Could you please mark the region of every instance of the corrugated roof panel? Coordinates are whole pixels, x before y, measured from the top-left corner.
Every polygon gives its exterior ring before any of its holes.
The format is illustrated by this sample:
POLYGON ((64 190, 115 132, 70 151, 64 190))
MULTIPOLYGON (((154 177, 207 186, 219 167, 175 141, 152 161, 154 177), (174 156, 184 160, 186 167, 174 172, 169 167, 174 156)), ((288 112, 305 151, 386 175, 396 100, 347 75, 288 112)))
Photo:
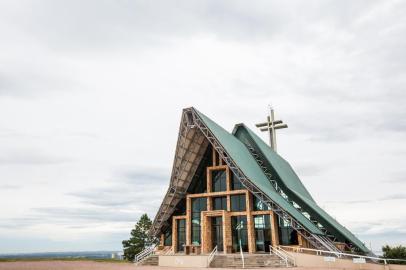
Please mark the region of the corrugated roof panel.
POLYGON ((264 141, 251 130, 241 123, 234 131, 233 133, 237 133, 239 129, 246 134, 237 136, 249 136, 254 141, 256 145, 271 165, 274 171, 278 174, 279 178, 288 189, 292 192, 304 203, 321 219, 319 222, 323 223, 332 227, 340 234, 350 241, 360 249, 365 252, 369 252, 369 251, 362 242, 347 229, 340 224, 321 208, 316 203, 288 162, 271 149, 264 141))
POLYGON ((226 151, 249 180, 265 193, 277 204, 285 210, 309 231, 315 234, 323 234, 318 227, 317 227, 312 223, 278 193, 271 184, 262 170, 258 165, 244 144, 235 137, 202 113, 196 110, 196 111, 205 124, 219 141, 225 149, 226 151))

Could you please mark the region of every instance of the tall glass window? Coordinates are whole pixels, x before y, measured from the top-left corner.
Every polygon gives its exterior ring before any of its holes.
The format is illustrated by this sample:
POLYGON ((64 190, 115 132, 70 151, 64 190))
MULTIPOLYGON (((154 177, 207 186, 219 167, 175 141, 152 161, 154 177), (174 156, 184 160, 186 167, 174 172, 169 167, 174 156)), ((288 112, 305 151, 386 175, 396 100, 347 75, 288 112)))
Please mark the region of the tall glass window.
POLYGON ((231 171, 230 175, 231 179, 231 186, 232 190, 238 190, 245 189, 241 182, 237 179, 233 173, 231 171))
POLYGON ((172 244, 172 228, 170 227, 165 231, 164 236, 164 246, 171 246, 172 244))
POLYGON ((256 245, 256 250, 260 252, 269 252, 269 247, 271 244, 272 236, 271 232, 271 228, 270 215, 255 215, 254 218, 255 237, 256 245))
POLYGON ((185 219, 178 219, 177 222, 177 251, 179 252, 183 252, 184 250, 184 246, 186 242, 186 223, 185 219))
POLYGON ((233 252, 240 252, 240 246, 243 252, 247 252, 248 250, 248 243, 247 222, 247 217, 245 216, 233 216, 231 217, 232 233, 232 248, 233 252))
POLYGON ((212 165, 212 149, 210 145, 209 145, 197 169, 195 174, 192 179, 191 183, 187 191, 187 193, 191 194, 195 194, 204 193, 207 191, 207 167, 212 165))
POLYGON ((245 211, 246 209, 246 205, 245 194, 241 194, 239 195, 234 195, 230 196, 231 200, 231 211, 245 211))
POLYGON ((269 207, 258 198, 255 196, 253 196, 253 207, 254 211, 258 211, 269 210, 269 207))
POLYGON ((213 210, 227 210, 227 197, 223 196, 225 197, 214 197, 213 200, 213 210))
POLYGON ((212 191, 215 192, 219 192, 226 191, 227 187, 226 186, 226 171, 224 170, 214 170, 210 173, 212 173, 212 191))
POLYGON ((297 245, 298 243, 298 239, 297 232, 291 227, 290 223, 279 217, 279 222, 278 220, 279 226, 279 243, 282 245, 297 245))
POLYGON ((192 199, 192 226, 191 230, 192 234, 192 244, 195 245, 200 245, 201 241, 201 211, 206 211, 207 209, 207 200, 204 196, 203 198, 196 198, 192 199))
POLYGON ((213 249, 216 245, 218 251, 223 251, 223 234, 222 217, 212 217, 212 233, 211 231, 212 237, 212 245, 213 249))

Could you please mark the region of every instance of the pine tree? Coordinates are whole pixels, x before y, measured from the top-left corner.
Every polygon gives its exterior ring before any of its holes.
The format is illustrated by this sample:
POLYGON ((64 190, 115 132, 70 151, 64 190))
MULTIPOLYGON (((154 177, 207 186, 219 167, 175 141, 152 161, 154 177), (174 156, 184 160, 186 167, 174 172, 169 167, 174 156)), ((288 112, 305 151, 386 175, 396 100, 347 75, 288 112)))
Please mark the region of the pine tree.
MULTIPOLYGON (((399 246, 390 247, 389 245, 386 245, 382 247, 383 255, 382 257, 385 258, 397 259, 406 260, 406 247, 404 246, 399 245, 399 246)), ((391 263, 400 264, 406 264, 406 262, 402 261, 396 261, 391 263)))
POLYGON ((147 214, 143 214, 137 223, 134 229, 132 229, 129 240, 124 240, 122 241, 125 259, 132 261, 134 260, 136 254, 140 252, 146 248, 154 244, 156 240, 152 237, 147 234, 152 225, 152 223, 147 214))

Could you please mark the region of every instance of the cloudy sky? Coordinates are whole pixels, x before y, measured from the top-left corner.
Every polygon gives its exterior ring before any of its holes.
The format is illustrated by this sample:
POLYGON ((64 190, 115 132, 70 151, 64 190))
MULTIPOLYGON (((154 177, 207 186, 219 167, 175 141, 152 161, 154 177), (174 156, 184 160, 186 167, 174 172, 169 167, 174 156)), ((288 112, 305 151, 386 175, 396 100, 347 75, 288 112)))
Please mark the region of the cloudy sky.
POLYGON ((406 15, 406 3, 402 1, 231 1, 28 1, 0 0, 0 253, 19 252, 95 250, 118 250, 139 216, 145 212, 153 217, 168 184, 182 108, 194 106, 230 131, 237 122, 244 122, 250 127, 266 118, 267 104, 272 103, 279 117, 289 124, 289 129, 278 132, 278 150, 292 165, 319 204, 376 251, 383 244, 406 244, 406 15))

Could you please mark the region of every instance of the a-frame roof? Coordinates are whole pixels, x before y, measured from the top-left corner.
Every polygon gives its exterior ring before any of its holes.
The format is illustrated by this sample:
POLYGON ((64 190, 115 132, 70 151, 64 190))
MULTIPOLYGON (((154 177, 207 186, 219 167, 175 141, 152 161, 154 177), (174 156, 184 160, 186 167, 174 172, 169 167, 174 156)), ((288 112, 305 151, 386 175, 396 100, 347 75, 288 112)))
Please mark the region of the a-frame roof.
POLYGON ((317 227, 304 216, 291 204, 284 199, 273 187, 261 168, 257 163, 245 145, 241 141, 203 114, 196 110, 196 111, 213 134, 220 142, 230 156, 248 179, 261 190, 270 196, 274 202, 284 209, 312 233, 317 234, 323 234, 321 230, 317 227))
POLYGON ((183 111, 181 125, 175 157, 170 186, 153 224, 153 234, 157 235, 163 224, 170 216, 174 207, 172 190, 177 188, 181 182, 181 190, 185 191, 190 183, 190 179, 203 152, 202 147, 207 147, 207 142, 201 140, 203 134, 216 150, 221 148, 224 152, 223 158, 235 168, 237 173, 243 176, 253 188, 271 200, 279 209, 283 209, 285 215, 291 217, 310 234, 317 236, 326 236, 324 232, 293 205, 272 185, 263 167, 259 165, 257 161, 249 147, 253 146, 265 159, 265 166, 276 176, 280 185, 285 188, 287 194, 303 205, 305 210, 311 214, 323 225, 327 224, 329 231, 340 236, 342 240, 346 240, 363 252, 370 252, 354 235, 332 218, 318 206, 287 161, 277 154, 256 135, 242 124, 236 126, 232 134, 227 131, 202 113, 193 108, 188 108, 183 111), (189 153, 197 153, 192 166, 185 164, 185 156, 189 153), (193 152, 189 149, 183 145, 193 146, 193 152), (183 179, 179 182, 179 175, 184 175, 183 179), (187 144, 182 144, 182 140, 186 140, 187 144), (188 133, 194 133, 193 137, 188 133), (198 138, 197 142, 192 138, 198 138), (177 154, 183 152, 183 156, 177 154), (189 167, 189 170, 183 169, 189 167))
POLYGON ((243 140, 250 141, 253 145, 265 158, 270 169, 274 174, 280 185, 284 186, 287 194, 295 199, 295 201, 300 202, 301 207, 313 217, 326 227, 329 231, 340 237, 342 241, 348 240, 351 242, 364 252, 370 252, 361 241, 347 229, 339 223, 320 207, 316 203, 288 162, 275 152, 260 138, 251 130, 243 124, 238 124, 234 129, 233 134, 243 140))

